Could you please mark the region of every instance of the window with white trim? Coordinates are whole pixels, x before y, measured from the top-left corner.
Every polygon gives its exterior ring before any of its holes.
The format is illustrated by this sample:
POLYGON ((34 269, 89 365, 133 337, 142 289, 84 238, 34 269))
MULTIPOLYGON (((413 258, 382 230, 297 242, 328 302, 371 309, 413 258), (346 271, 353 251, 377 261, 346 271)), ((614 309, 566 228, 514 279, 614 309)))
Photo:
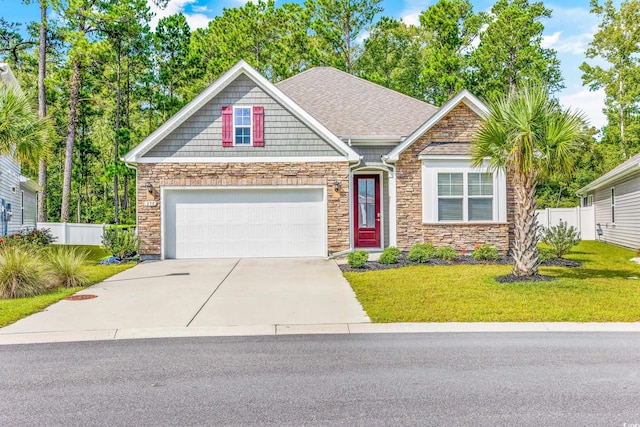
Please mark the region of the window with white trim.
POLYGON ((234 122, 234 145, 252 145, 252 137, 251 133, 252 127, 252 120, 251 107, 234 107, 234 113, 233 118, 234 122))
POLYGON ((437 220, 441 222, 452 221, 466 222, 481 221, 493 221, 493 203, 494 183, 493 174, 487 173, 469 172, 465 173, 459 172, 453 173, 441 172, 437 174, 438 212, 437 220))
POLYGON ((611 191, 611 197, 610 201, 611 205, 610 204, 611 210, 611 222, 614 223, 615 223, 615 187, 612 187, 610 191, 611 191))

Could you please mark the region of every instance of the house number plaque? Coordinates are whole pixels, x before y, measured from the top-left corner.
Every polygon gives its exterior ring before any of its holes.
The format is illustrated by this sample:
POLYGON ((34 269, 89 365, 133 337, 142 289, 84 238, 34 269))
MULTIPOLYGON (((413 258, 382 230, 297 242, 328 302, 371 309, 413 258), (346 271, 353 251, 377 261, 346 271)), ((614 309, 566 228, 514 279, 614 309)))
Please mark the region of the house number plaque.
POLYGON ((154 200, 146 200, 148 201, 144 201, 144 206, 146 206, 153 207, 157 205, 157 202, 154 200))

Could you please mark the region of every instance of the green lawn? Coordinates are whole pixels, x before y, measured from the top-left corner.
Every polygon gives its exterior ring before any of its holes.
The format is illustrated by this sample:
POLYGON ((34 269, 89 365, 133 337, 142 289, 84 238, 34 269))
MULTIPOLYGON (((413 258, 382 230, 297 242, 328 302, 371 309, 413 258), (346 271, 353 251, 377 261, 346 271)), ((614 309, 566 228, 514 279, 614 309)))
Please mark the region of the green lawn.
POLYGON ((359 300, 373 322, 445 322, 452 321, 465 322, 486 321, 574 321, 579 322, 640 321, 640 265, 629 261, 635 255, 634 251, 603 243, 587 241, 577 246, 567 257, 584 263, 582 268, 541 267, 539 273, 557 277, 557 281, 549 282, 503 284, 495 282, 494 277, 510 273, 511 266, 476 265, 472 266, 415 266, 388 270, 343 274, 352 286, 359 300))
MULTIPOLYGON (((0 327, 6 326, 34 313, 41 311, 50 305, 84 288, 76 287, 74 288, 59 288, 38 296, 26 298, 12 299, 0 299, 0 327)), ((134 263, 119 265, 97 265, 98 261, 110 255, 100 247, 96 246, 82 246, 90 251, 90 262, 87 268, 90 279, 90 285, 100 282, 113 275, 132 267, 136 264, 134 263)))

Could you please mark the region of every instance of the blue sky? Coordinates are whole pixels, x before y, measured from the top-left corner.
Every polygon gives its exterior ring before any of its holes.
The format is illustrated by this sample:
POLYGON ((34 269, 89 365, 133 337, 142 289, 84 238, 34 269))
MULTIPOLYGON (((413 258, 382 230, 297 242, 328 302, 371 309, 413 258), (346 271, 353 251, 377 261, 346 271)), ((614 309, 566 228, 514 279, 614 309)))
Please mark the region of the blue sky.
MULTIPOLYGON (((585 60, 584 53, 588 44, 597 28, 598 22, 597 18, 589 13, 589 0, 555 0, 545 2, 546 6, 553 10, 552 18, 543 21, 545 26, 544 39, 544 46, 556 49, 560 61, 566 88, 558 94, 563 105, 581 109, 590 119, 592 125, 600 128, 606 121, 601 111, 604 105, 603 91, 593 92, 582 86, 581 73, 578 67, 585 60)), ((154 22, 161 17, 176 13, 183 12, 192 28, 206 27, 208 21, 215 16, 221 14, 223 8, 243 5, 247 0, 170 0, 166 9, 160 10, 153 6, 151 1, 147 0, 156 14, 154 22)), ((384 15, 401 18, 406 22, 416 24, 420 12, 436 2, 436 0, 383 0, 384 15)), ((0 0, 0 11, 2 17, 10 21, 26 22, 37 20, 39 15, 37 4, 24 5, 21 0, 0 0)), ((495 2, 493 0, 472 0, 475 11, 488 11, 495 2)), ((282 4, 284 0, 277 0, 277 4, 282 4)), ((614 2, 617 6, 620 0, 614 2)))

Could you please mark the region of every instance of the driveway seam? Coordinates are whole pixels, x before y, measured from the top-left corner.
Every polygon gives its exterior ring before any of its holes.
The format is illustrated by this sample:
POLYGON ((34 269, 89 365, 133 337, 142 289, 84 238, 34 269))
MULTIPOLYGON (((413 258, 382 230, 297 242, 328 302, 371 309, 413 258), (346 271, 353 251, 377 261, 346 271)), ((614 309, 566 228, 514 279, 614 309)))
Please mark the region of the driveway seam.
POLYGON ((195 319, 210 300, 223 283, 224 283, 240 262, 242 258, 240 258, 217 286, 214 290, 209 296, 206 300, 187 324, 186 327, 189 327, 190 325, 195 319))

